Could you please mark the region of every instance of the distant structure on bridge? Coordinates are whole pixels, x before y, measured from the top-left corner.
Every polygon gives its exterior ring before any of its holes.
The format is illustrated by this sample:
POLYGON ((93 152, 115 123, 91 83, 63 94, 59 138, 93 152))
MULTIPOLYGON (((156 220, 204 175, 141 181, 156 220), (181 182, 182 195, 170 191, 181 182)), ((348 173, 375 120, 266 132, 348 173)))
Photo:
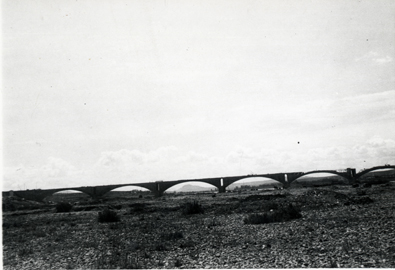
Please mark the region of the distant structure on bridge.
POLYGON ((174 186, 182 183, 193 182, 200 182, 209 184, 217 188, 219 193, 225 193, 227 187, 235 182, 246 178, 261 177, 272 179, 282 183, 284 188, 288 188, 291 183, 303 176, 318 173, 327 173, 336 175, 346 178, 350 184, 357 182, 359 178, 368 173, 375 170, 386 169, 395 169, 395 166, 387 164, 388 165, 373 167, 369 169, 365 169, 357 174, 355 168, 348 168, 344 170, 317 170, 306 172, 293 172, 285 173, 263 174, 253 174, 247 175, 209 178, 193 179, 189 179, 170 181, 161 181, 140 183, 118 184, 110 185, 92 186, 72 187, 52 189, 38 189, 30 190, 8 191, 3 191, 3 197, 12 196, 17 196, 28 200, 41 201, 55 193, 68 190, 72 190, 82 192, 90 196, 94 199, 100 198, 110 191, 120 187, 133 186, 145 188, 151 191, 157 197, 162 196, 165 191, 174 186))

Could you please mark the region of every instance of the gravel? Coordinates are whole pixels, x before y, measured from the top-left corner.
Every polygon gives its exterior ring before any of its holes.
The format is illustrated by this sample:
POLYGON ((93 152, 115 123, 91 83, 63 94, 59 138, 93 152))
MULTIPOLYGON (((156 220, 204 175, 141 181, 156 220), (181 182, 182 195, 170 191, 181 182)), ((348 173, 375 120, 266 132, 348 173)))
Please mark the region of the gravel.
POLYGON ((208 269, 217 268, 315 268, 332 267, 355 268, 395 268, 395 211, 395 186, 381 185, 365 189, 362 196, 358 195, 356 189, 347 186, 320 188, 291 189, 283 192, 283 196, 262 196, 248 197, 259 193, 236 193, 218 194, 214 199, 211 194, 180 196, 169 195, 156 199, 132 198, 133 202, 144 203, 147 209, 136 212, 129 205, 130 201, 118 201, 123 206, 117 212, 122 221, 111 223, 101 223, 97 221, 99 208, 86 211, 58 213, 50 209, 45 211, 3 212, 3 269, 58 269, 141 268, 149 269, 200 268, 208 269), (251 213, 260 213, 262 205, 275 202, 279 205, 291 203, 300 207, 302 218, 286 222, 252 225, 243 223, 244 218, 251 213), (204 214, 190 215, 183 215, 179 205, 194 199, 198 200, 205 209, 204 214), (168 237, 172 233, 177 233, 178 237, 168 237))

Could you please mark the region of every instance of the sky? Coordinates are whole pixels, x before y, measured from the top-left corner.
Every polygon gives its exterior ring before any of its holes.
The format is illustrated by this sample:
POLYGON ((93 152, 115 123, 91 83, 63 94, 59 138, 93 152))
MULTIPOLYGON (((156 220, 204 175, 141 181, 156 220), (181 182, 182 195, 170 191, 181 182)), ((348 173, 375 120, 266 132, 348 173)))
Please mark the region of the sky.
POLYGON ((395 164, 395 0, 307 1, 268 0, 264 1, 242 0, 72 0, 52 1, 2 0, 2 114, 3 190, 67 187, 144 182, 284 172, 304 172, 321 169, 333 170, 351 168, 361 169, 386 164, 395 164))

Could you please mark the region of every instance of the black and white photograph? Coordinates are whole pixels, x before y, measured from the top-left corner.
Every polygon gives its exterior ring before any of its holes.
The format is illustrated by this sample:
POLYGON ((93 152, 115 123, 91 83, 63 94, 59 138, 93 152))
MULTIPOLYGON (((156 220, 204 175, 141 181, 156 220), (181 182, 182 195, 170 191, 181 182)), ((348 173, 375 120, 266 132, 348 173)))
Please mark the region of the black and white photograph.
POLYGON ((2 270, 81 269, 212 269, 395 268, 395 0, 34 0, 1 0, 2 222, 2 270))

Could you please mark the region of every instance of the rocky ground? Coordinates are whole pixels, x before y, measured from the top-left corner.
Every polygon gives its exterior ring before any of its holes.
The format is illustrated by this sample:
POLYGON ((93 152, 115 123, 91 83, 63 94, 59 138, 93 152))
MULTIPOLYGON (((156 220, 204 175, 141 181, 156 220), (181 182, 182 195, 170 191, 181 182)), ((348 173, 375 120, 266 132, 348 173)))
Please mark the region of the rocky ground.
MULTIPOLYGON (((36 206, 34 210, 11 211, 3 212, 3 269, 63 269, 198 268, 317 268, 328 267, 363 268, 395 268, 395 186, 389 183, 365 188, 354 188, 350 186, 338 186, 315 188, 302 188, 271 192, 180 195, 166 195, 160 198, 145 197, 141 198, 114 199, 103 202, 93 202, 75 206, 70 213, 56 213, 54 206, 36 206), (291 204, 300 210, 302 217, 288 221, 262 224, 245 224, 244 219, 253 213, 271 212, 291 204), (115 210, 120 218, 120 222, 98 223, 98 211, 107 206, 115 210), (201 214, 186 215, 184 204, 196 199, 205 211, 201 214)), ((3 197, 3 207, 17 202, 3 197)))

